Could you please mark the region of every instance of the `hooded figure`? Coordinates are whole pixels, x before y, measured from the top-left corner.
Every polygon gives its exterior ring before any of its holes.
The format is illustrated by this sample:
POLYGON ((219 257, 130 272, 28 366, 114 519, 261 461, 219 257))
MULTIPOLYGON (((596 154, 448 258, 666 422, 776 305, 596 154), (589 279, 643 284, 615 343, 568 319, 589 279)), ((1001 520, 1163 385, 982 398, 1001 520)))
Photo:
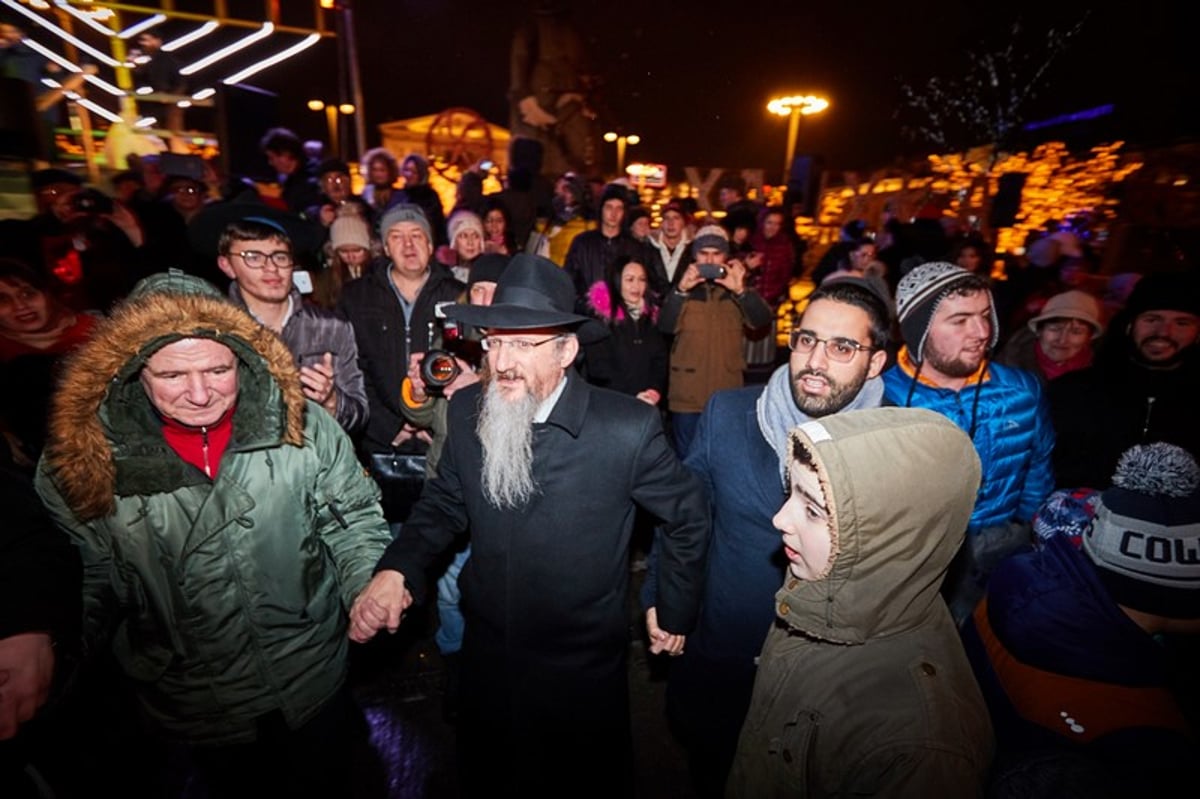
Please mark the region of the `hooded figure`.
MULTIPOLYGON (((42 500, 79 549, 84 563, 85 641, 92 650, 109 646, 134 688, 145 715, 165 734, 204 749, 272 741, 294 747, 289 735, 346 699, 347 609, 368 579, 391 537, 379 506, 379 490, 363 472, 349 439, 331 416, 304 398, 294 358, 280 339, 200 280, 177 274, 143 282, 66 366, 51 416, 51 434, 36 479, 42 500), (183 346, 234 358, 202 373, 184 364, 176 375, 159 367, 183 346), (220 420, 201 423, 197 415, 224 404, 220 420), (279 727, 263 723, 264 717, 280 720, 279 727)), ((277 759, 266 757, 248 780, 299 780, 328 778, 348 746, 348 728, 335 724, 346 746, 333 746, 327 758, 281 776, 277 759)))
POLYGON ((776 599, 777 622, 767 636, 729 785, 730 797, 919 796, 980 796, 994 747, 991 723, 939 586, 962 539, 982 470, 969 438, 950 421, 932 411, 888 407, 827 416, 793 429, 788 502, 775 517, 791 569, 776 599))

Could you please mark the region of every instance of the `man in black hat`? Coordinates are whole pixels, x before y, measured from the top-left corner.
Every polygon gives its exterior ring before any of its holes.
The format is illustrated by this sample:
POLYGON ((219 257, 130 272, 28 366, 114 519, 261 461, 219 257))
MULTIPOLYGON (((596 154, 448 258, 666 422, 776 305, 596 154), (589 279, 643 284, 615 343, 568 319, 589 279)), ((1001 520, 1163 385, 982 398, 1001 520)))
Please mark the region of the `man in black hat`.
POLYGON ((1049 382, 1047 392, 1058 443, 1054 451, 1055 482, 1058 487, 1086 487, 1102 490, 1108 487, 1120 454, 1135 444, 1162 441, 1177 445, 1200 458, 1200 428, 1193 410, 1200 392, 1200 281, 1191 273, 1161 273, 1146 276, 1137 283, 1124 309, 1111 320, 1094 364, 1049 382))
POLYGON ((709 517, 699 482, 675 459, 655 410, 637 399, 590 386, 571 370, 587 332, 587 318, 573 313, 574 291, 568 276, 546 258, 518 254, 501 275, 491 306, 456 305, 446 310, 448 318, 484 329, 485 368, 481 384, 457 391, 449 403, 449 431, 435 478, 429 481, 398 538, 383 557, 371 585, 353 607, 351 639, 365 642, 382 629, 396 630, 405 609, 426 591, 426 568, 468 528, 472 552, 459 578, 465 627, 462 655, 459 749, 464 795, 542 796, 567 790, 574 796, 628 796, 631 792, 631 745, 627 679, 629 548, 636 504, 661 519, 657 616, 660 632, 651 641, 651 652, 679 653, 697 614, 709 517))

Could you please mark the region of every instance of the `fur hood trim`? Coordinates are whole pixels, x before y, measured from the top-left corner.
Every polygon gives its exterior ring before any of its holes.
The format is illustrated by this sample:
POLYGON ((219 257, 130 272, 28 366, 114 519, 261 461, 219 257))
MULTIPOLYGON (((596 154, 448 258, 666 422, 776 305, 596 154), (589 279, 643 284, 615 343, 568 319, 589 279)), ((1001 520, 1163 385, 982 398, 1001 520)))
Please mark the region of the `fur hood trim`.
POLYGON ((229 346, 239 361, 239 401, 235 415, 235 436, 242 440, 241 428, 252 444, 269 443, 299 446, 303 444, 305 400, 292 354, 278 336, 225 300, 204 296, 150 294, 124 303, 98 327, 94 337, 66 361, 59 389, 53 399, 44 464, 73 512, 84 522, 112 513, 118 484, 118 464, 124 457, 137 458, 137 448, 157 434, 158 421, 140 383, 140 370, 148 358, 164 346, 184 338, 209 338, 229 346))

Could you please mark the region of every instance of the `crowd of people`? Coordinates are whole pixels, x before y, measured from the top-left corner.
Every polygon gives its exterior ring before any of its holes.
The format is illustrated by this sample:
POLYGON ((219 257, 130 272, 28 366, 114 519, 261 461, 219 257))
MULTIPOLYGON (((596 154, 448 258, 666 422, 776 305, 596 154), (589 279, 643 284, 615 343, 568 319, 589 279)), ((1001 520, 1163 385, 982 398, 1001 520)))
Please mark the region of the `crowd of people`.
POLYGON ((362 155, 360 195, 345 160, 311 157, 295 133, 276 127, 260 140, 275 183, 220 182, 203 161, 146 155, 104 191, 62 167, 33 172, 34 217, 4 222, 0 280, 1 463, 9 517, 0 553, 0 785, 6 796, 78 795, 84 784, 63 759, 96 706, 149 733, 169 756, 145 760, 147 795, 212 797, 386 795, 386 778, 346 681, 350 649, 401 627, 414 607, 434 600, 464 794, 634 796, 627 671, 631 574, 646 559, 639 597, 647 649, 667 664, 666 713, 700 797, 869 795, 1124 796, 1186 784, 1200 723, 1194 680, 1200 628, 1200 424, 1191 405, 1200 390, 1200 285, 1196 265, 1107 281, 1083 236, 1049 230, 1001 275, 984 239, 938 219, 847 224, 840 242, 812 258, 788 208, 757 202, 739 178, 722 181, 716 214, 681 196, 650 212, 630 186, 568 172, 547 183, 530 164, 511 164, 502 192, 482 194, 482 167, 469 169, 450 208, 430 185, 428 161, 375 148, 362 155), (797 279, 813 284, 777 347, 779 310, 797 279))

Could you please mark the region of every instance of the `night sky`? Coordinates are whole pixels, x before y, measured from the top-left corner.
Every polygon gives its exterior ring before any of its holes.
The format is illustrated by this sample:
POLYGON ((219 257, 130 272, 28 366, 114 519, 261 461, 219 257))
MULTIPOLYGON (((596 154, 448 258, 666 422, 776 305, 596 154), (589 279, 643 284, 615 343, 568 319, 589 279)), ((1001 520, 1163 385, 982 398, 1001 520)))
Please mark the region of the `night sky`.
MULTIPOLYGON (((829 168, 873 168, 931 148, 901 136, 895 114, 902 106, 900 83, 922 84, 933 74, 952 79, 963 72, 966 51, 1006 38, 1014 21, 1020 20, 1028 32, 1023 41, 1039 41, 1050 28, 1067 29, 1082 18, 1088 3, 1006 2, 985 4, 927 0, 883 4, 783 2, 704 3, 606 2, 573 3, 573 16, 603 79, 604 126, 640 134, 643 142, 629 149, 627 160, 662 161, 677 169, 685 165, 762 167, 774 178, 783 167, 787 121, 766 113, 766 101, 775 94, 824 93, 833 103, 828 112, 802 121, 797 153, 819 155, 829 168)), ((433 113, 452 106, 471 107, 496 124, 507 126, 508 55, 512 31, 530 2, 438 2, 434 0, 354 0, 366 111, 368 147, 379 143, 378 123, 433 113)), ((1053 63, 1028 118, 1041 119, 1113 102, 1119 111, 1109 123, 1130 140, 1158 142, 1197 132, 1198 85, 1190 26, 1171 13, 1172 2, 1147 0, 1110 10, 1093 10, 1073 43, 1053 63)), ((303 107, 310 94, 336 95, 334 45, 326 42, 303 56, 297 66, 276 67, 251 82, 281 92, 281 117, 307 137, 323 136, 323 118, 303 107), (301 72, 305 96, 297 96, 297 72, 301 72)), ((605 169, 615 168, 615 146, 604 144, 605 169)))

